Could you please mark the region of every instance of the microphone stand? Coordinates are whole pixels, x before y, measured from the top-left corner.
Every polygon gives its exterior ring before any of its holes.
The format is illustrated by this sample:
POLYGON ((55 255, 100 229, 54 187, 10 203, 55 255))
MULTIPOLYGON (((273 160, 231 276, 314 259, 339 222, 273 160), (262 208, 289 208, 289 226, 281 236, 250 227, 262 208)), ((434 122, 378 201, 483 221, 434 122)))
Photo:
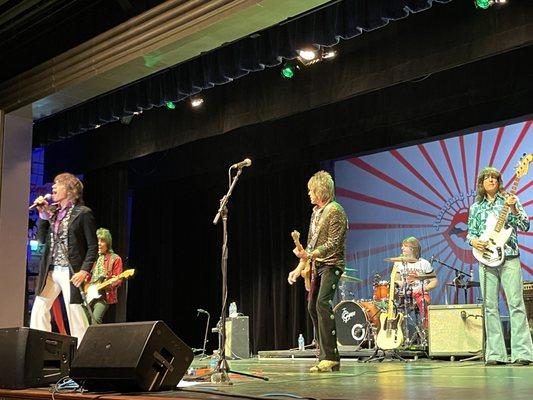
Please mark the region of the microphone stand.
POLYGON ((238 375, 251 377, 268 381, 268 378, 240 372, 232 371, 227 361, 225 352, 226 332, 225 321, 226 323, 227 301, 227 280, 228 240, 227 223, 228 215, 227 204, 238 180, 242 172, 242 168, 237 168, 237 172, 232 181, 231 176, 231 171, 234 167, 230 167, 228 171, 229 183, 228 192, 221 198, 219 209, 213 221, 214 226, 218 223, 219 219, 222 218, 223 226, 223 235, 221 257, 222 285, 222 305, 220 321, 219 347, 218 351, 219 359, 211 376, 211 383, 223 383, 232 384, 230 379, 228 373, 234 373, 238 375))
MULTIPOLYGON (((470 283, 472 280, 472 275, 447 264, 433 257, 432 258, 432 262, 437 262, 437 263, 446 267, 454 271, 455 273, 455 277, 452 282, 455 287, 456 291, 456 303, 458 303, 458 289, 461 288, 465 290, 465 296, 467 296, 468 282, 466 283, 463 282, 463 277, 468 277, 470 283)), ((446 296, 446 302, 448 297, 446 296)), ((466 299, 465 302, 466 304, 466 299)))
POLYGON ((198 310, 198 314, 203 313, 207 314, 207 319, 205 333, 204 337, 203 346, 201 349, 194 349, 197 351, 201 350, 202 352, 199 356, 199 360, 202 360, 206 358, 206 353, 205 355, 206 349, 207 339, 209 326, 210 320, 210 313, 204 310, 202 311, 198 310))

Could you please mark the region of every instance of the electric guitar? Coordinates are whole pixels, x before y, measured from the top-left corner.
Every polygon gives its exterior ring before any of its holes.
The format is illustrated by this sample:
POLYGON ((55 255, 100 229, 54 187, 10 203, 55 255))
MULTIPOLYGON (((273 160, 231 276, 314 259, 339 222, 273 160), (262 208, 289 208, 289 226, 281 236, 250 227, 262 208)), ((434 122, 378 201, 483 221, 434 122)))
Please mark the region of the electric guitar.
MULTIPOLYGON (((304 278, 304 282, 306 290, 310 292, 311 284, 311 277, 312 269, 310 260, 301 259, 298 267, 302 267, 300 275, 304 278)), ((295 230, 291 232, 291 236, 297 249, 301 251, 305 248, 300 244, 300 233, 295 230)))
MULTIPOLYGON (((503 228, 506 222, 511 208, 505 203, 497 219, 493 214, 488 216, 485 230, 478 240, 487 241, 487 245, 483 252, 473 247, 473 255, 482 264, 492 267, 496 267, 502 264, 505 260, 505 256, 504 247, 513 231, 513 227, 503 228)), ((533 154, 524 154, 517 167, 510 194, 515 195, 520 178, 527 174, 529 165, 533 160, 533 154)))
POLYGON ((86 299, 87 304, 91 304, 95 300, 99 299, 103 294, 101 290, 110 285, 116 282, 121 279, 127 279, 135 274, 135 269, 129 269, 124 271, 120 274, 114 277, 108 279, 101 282, 89 283, 85 283, 83 289, 85 293, 86 299))
POLYGON ((394 309, 394 286, 397 273, 397 268, 393 265, 391 276, 387 314, 383 313, 380 316, 380 320, 381 328, 378 333, 376 340, 377 347, 382 350, 390 350, 398 348, 403 343, 404 337, 402 328, 404 316, 402 313, 395 314, 394 309))

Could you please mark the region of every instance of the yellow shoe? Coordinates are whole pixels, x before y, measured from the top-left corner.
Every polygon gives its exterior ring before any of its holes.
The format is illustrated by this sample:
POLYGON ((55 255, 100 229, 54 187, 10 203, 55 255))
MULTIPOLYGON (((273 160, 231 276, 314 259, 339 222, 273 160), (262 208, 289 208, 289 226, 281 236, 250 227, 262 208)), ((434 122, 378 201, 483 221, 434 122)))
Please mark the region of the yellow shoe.
POLYGON ((327 372, 339 371, 340 369, 340 361, 322 360, 317 365, 310 368, 310 372, 316 373, 327 372))

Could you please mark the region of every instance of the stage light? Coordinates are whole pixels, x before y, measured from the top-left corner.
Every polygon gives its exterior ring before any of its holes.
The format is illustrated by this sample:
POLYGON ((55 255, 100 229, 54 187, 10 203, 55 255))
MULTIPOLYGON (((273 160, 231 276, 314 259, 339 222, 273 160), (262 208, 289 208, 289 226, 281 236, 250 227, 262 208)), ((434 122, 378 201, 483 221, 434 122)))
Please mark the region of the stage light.
POLYGON ((167 109, 171 109, 172 110, 176 108, 176 106, 173 101, 168 101, 164 104, 166 105, 167 109))
POLYGON ((287 61, 283 66, 281 70, 281 74, 283 78, 289 79, 293 78, 295 74, 295 69, 296 71, 297 67, 293 62, 289 61, 287 61))
POLYGON ((306 61, 310 61, 314 60, 318 57, 318 53, 316 50, 312 49, 303 49, 301 50, 297 50, 299 57, 300 58, 306 61))
POLYGON ((335 50, 330 49, 328 50, 324 50, 322 55, 322 59, 331 59, 337 56, 337 51, 335 50))
POLYGON ((200 107, 204 102, 204 100, 203 98, 199 96, 194 96, 196 97, 192 97, 190 103, 191 101, 191 106, 194 108, 200 107))
POLYGON ((30 250, 33 251, 37 251, 39 247, 39 242, 36 240, 33 239, 29 241, 30 246, 30 250))
POLYGON ((487 9, 491 6, 495 4, 502 5, 507 3, 507 0, 474 0, 474 5, 475 3, 476 8, 487 9))

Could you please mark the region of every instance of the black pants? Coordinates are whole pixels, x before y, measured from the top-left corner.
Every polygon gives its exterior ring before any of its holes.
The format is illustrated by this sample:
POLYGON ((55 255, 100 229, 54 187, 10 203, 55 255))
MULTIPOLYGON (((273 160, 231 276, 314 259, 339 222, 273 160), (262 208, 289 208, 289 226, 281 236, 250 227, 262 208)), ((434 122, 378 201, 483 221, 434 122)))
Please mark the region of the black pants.
POLYGON ((314 290, 308 301, 308 311, 311 317, 320 349, 319 360, 339 361, 340 359, 337 346, 335 320, 331 303, 341 274, 341 270, 334 267, 323 267, 314 277, 315 282, 314 286, 314 290))

